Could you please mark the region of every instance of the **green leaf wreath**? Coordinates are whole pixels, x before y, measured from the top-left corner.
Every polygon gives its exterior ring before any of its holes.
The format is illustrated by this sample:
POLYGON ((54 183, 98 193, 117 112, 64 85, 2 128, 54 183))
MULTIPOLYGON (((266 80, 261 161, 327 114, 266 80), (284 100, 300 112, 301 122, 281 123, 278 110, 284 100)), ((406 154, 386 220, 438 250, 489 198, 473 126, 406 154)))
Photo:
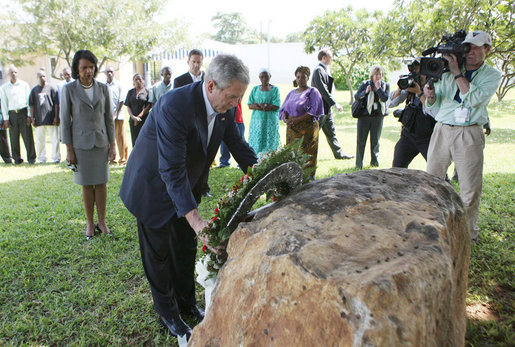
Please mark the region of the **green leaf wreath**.
MULTIPOLYGON (((303 170, 303 177, 302 184, 307 183, 312 172, 313 168, 306 168, 306 165, 310 159, 310 155, 303 152, 302 147, 302 139, 296 139, 291 143, 275 151, 271 151, 261 158, 258 163, 248 169, 247 173, 235 182, 225 197, 221 198, 216 207, 210 224, 201 233, 209 238, 209 247, 216 248, 221 245, 226 246, 229 239, 233 231, 227 227, 228 223, 240 204, 247 194, 257 183, 261 179, 272 170, 284 163, 291 162, 297 163, 303 170)), ((204 245, 202 251, 209 257, 208 264, 208 270, 215 276, 227 259, 227 254, 225 250, 220 254, 216 254, 204 245)), ((278 185, 272 194, 267 194, 273 201, 280 200, 289 193, 289 189, 287 185, 278 185)))

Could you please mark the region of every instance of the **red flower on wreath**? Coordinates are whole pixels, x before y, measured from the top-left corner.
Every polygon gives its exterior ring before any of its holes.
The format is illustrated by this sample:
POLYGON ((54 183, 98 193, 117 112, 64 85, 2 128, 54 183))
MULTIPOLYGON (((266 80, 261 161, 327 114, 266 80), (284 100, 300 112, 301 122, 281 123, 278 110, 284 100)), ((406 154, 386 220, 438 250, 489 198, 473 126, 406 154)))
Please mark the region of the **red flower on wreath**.
POLYGON ((219 209, 217 206, 214 211, 215 215, 218 215, 219 211, 219 209))
POLYGON ((216 221, 217 219, 216 215, 215 217, 212 218, 212 222, 216 221))
POLYGON ((203 253, 205 253, 207 249, 207 246, 205 245, 203 245, 202 250, 203 253))

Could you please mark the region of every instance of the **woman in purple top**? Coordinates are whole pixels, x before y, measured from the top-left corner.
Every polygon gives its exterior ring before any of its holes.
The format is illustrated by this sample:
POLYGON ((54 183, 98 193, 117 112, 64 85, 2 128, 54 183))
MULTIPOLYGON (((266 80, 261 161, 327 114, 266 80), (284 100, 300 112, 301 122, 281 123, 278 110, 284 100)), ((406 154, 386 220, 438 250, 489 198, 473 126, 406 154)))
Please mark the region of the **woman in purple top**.
POLYGON ((312 156, 306 168, 311 168, 310 178, 314 180, 316 168, 318 147, 319 127, 318 119, 324 114, 323 103, 321 95, 316 88, 308 87, 307 83, 310 73, 310 68, 303 66, 299 66, 295 71, 295 79, 293 83, 294 87, 298 87, 288 94, 282 106, 279 111, 279 118, 287 123, 286 141, 287 145, 296 139, 303 137, 302 148, 305 153, 312 156))

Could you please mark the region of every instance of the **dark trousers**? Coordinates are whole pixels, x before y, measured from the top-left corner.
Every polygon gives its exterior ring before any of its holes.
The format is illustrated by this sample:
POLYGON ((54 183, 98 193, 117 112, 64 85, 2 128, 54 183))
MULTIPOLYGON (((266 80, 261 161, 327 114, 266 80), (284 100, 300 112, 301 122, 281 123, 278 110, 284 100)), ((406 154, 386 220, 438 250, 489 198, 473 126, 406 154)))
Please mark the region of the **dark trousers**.
POLYGON ((5 163, 8 164, 12 163, 12 161, 7 138, 7 131, 1 127, 0 132, 0 154, 5 163))
POLYGON ((424 158, 427 162, 427 153, 430 141, 430 137, 424 138, 419 138, 403 128, 401 132, 401 135, 399 140, 395 146, 393 163, 392 167, 408 168, 408 166, 415 157, 420 153, 424 158))
POLYGON ((366 116, 358 119, 357 128, 357 139, 356 162, 356 168, 361 169, 363 165, 363 158, 368 135, 370 132, 370 143, 371 161, 369 165, 378 167, 379 141, 383 125, 383 116, 366 116))
POLYGON ((332 111, 330 113, 322 116, 319 120, 319 124, 320 128, 326 136, 327 140, 332 152, 335 159, 343 159, 343 152, 336 136, 335 131, 334 121, 332 111))
POLYGON ((29 163, 34 163, 36 159, 36 155, 33 135, 32 126, 27 124, 27 107, 16 112, 14 111, 9 111, 9 120, 10 126, 9 131, 10 141, 12 152, 12 156, 16 164, 23 162, 20 152, 20 143, 19 139, 21 134, 25 147, 26 147, 27 159, 29 163))
POLYGON ((174 313, 179 313, 179 308, 188 308, 196 304, 195 297, 194 269, 197 247, 197 242, 195 233, 188 223, 185 218, 179 218, 175 216, 166 225, 158 229, 152 229, 145 226, 142 222, 138 221, 138 234, 143 265, 145 273, 150 285, 155 309, 162 317, 169 318, 174 313))
MULTIPOLYGON (((228 148, 223 141, 221 144, 220 150, 221 154, 220 159, 220 165, 221 167, 230 166, 230 152, 228 148)), ((241 136, 244 138, 244 135, 245 127, 244 123, 236 123, 236 124, 241 136)))
POLYGON ((133 121, 129 121, 130 130, 131 136, 132 146, 134 147, 136 141, 140 131, 142 129, 144 122, 140 122, 136 125, 135 126, 133 121))

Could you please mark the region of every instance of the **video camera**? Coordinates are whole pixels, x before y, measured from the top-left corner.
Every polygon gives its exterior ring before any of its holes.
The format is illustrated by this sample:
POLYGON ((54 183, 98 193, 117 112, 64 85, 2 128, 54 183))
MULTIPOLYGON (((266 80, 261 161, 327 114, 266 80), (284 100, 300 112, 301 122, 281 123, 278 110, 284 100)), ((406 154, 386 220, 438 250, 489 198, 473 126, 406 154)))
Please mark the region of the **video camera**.
POLYGON ((422 56, 433 55, 430 57, 425 57, 420 60, 420 74, 426 75, 430 80, 435 81, 441 79, 442 73, 447 71, 448 61, 440 57, 435 57, 435 53, 439 53, 445 55, 455 54, 457 58, 458 64, 461 68, 465 60, 465 54, 470 51, 470 45, 464 42, 466 35, 466 30, 459 30, 452 35, 448 34, 444 34, 441 40, 436 47, 432 47, 422 52, 422 56))
POLYGON ((414 60, 408 60, 407 65, 409 73, 405 75, 401 75, 397 83, 399 89, 403 90, 415 86, 415 82, 419 84, 420 84, 420 76, 418 72, 416 71, 418 66, 420 66, 420 64, 417 60, 413 59, 414 60))

